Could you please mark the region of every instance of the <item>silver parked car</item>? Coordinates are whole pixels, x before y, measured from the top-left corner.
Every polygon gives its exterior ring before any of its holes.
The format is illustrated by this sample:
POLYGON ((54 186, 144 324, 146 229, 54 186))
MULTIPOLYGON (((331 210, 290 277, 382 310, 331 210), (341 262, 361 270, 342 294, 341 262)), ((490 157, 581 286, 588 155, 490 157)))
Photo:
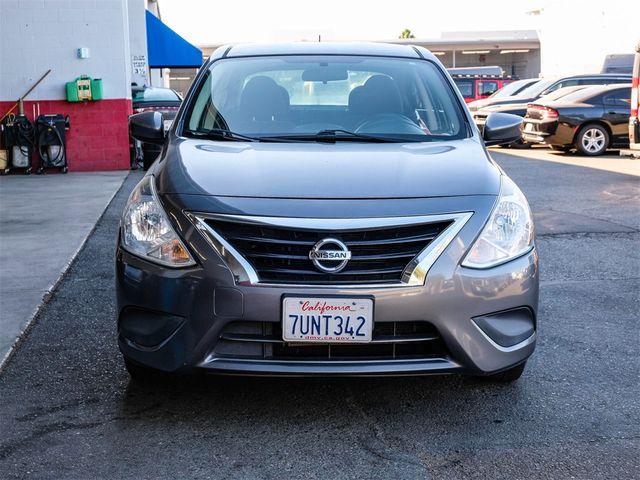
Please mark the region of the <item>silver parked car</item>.
POLYGON ((522 191, 489 157, 485 146, 512 142, 520 138, 521 118, 501 113, 488 117, 482 139, 454 84, 439 61, 424 48, 400 45, 303 43, 284 45, 245 45, 219 48, 200 72, 166 135, 160 112, 143 112, 131 118, 132 135, 141 141, 163 144, 161 156, 131 194, 122 217, 116 253, 119 345, 129 372, 137 379, 155 378, 164 373, 210 372, 215 373, 288 375, 362 375, 464 373, 504 381, 517 380, 535 347, 538 294, 538 263, 531 212, 522 191))

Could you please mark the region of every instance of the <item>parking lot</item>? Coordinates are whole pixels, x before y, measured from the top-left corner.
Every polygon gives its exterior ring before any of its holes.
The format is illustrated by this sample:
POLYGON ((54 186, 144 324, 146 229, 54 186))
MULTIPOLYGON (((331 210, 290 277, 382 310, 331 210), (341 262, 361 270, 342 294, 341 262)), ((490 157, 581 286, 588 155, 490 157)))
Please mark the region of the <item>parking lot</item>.
POLYGON ((639 333, 640 249, 640 162, 607 155, 594 162, 574 156, 560 156, 545 150, 517 151, 494 149, 491 155, 524 190, 535 213, 541 268, 541 288, 538 347, 519 383, 503 386, 458 376, 348 379, 290 379, 213 377, 177 380, 160 387, 142 387, 129 381, 116 345, 113 257, 115 231, 126 197, 141 175, 131 173, 47 304, 40 311, 30 333, 0 374, 0 478, 463 478, 636 478, 640 476, 639 333))

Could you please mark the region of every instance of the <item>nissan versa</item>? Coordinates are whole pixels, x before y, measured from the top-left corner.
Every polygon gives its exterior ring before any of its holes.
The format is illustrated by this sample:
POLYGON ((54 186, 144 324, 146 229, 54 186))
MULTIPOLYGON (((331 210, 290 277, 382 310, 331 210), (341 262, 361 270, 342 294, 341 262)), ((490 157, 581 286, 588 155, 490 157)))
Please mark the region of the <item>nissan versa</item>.
POLYGON ((131 134, 141 141, 163 144, 162 153, 128 199, 121 222, 116 255, 119 347, 134 379, 158 378, 159 374, 197 372, 282 375, 361 375, 463 373, 505 382, 518 379, 535 347, 539 273, 531 212, 523 193, 488 155, 485 145, 511 143, 520 137, 521 118, 499 113, 488 117, 482 138, 453 82, 437 59, 423 48, 402 45, 305 43, 285 45, 246 45, 219 48, 197 76, 169 131, 165 135, 161 112, 144 112, 131 117, 131 134))

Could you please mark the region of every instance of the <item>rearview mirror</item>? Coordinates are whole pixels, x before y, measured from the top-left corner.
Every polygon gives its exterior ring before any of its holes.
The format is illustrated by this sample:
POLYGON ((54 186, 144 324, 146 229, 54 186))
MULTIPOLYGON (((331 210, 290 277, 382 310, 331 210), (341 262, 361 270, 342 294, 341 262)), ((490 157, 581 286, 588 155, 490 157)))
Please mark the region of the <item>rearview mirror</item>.
POLYGON ((511 144, 521 138, 521 125, 523 121, 522 117, 516 115, 497 112, 489 114, 486 119, 483 134, 483 138, 486 146, 511 144))
POLYGON ((160 145, 164 143, 165 132, 164 131, 163 116, 160 112, 154 111, 145 112, 136 114, 129 117, 129 125, 130 133, 133 138, 142 142, 160 145))
POLYGON ((306 82, 324 82, 346 80, 348 79, 348 73, 346 68, 338 66, 321 65, 321 66, 305 70, 302 74, 302 80, 306 82))

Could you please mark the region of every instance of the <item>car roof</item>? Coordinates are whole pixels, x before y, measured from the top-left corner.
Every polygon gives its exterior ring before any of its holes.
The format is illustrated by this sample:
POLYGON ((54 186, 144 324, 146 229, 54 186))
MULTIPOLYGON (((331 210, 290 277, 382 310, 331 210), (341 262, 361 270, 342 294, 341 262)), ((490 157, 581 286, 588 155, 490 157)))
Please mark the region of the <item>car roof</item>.
POLYGON ((618 84, 585 86, 559 98, 548 98, 542 97, 537 100, 544 104, 548 104, 551 105, 555 103, 559 105, 562 104, 580 102, 610 91, 627 89, 631 91, 631 83, 627 84, 620 83, 618 84), (574 98, 566 100, 569 96, 574 98))
POLYGON ((562 77, 557 79, 557 81, 571 79, 594 78, 622 78, 631 77, 631 74, 613 73, 597 73, 593 74, 585 74, 573 75, 562 77))
POLYGON ((585 98, 591 95, 595 95, 609 91, 613 90, 622 89, 631 89, 632 85, 631 83, 626 84, 624 83, 617 83, 619 84, 599 85, 591 86, 587 86, 581 91, 585 94, 585 98))
POLYGON ((253 43, 221 46, 211 56, 212 61, 223 58, 254 56, 285 55, 360 55, 402 57, 415 59, 422 58, 434 60, 434 56, 425 48, 411 45, 368 42, 350 42, 346 43, 332 42, 295 42, 291 43, 253 43))
POLYGON ((543 96, 539 97, 538 101, 539 100, 555 100, 574 92, 579 90, 583 90, 591 86, 585 85, 574 85, 576 86, 571 86, 559 88, 543 96))

